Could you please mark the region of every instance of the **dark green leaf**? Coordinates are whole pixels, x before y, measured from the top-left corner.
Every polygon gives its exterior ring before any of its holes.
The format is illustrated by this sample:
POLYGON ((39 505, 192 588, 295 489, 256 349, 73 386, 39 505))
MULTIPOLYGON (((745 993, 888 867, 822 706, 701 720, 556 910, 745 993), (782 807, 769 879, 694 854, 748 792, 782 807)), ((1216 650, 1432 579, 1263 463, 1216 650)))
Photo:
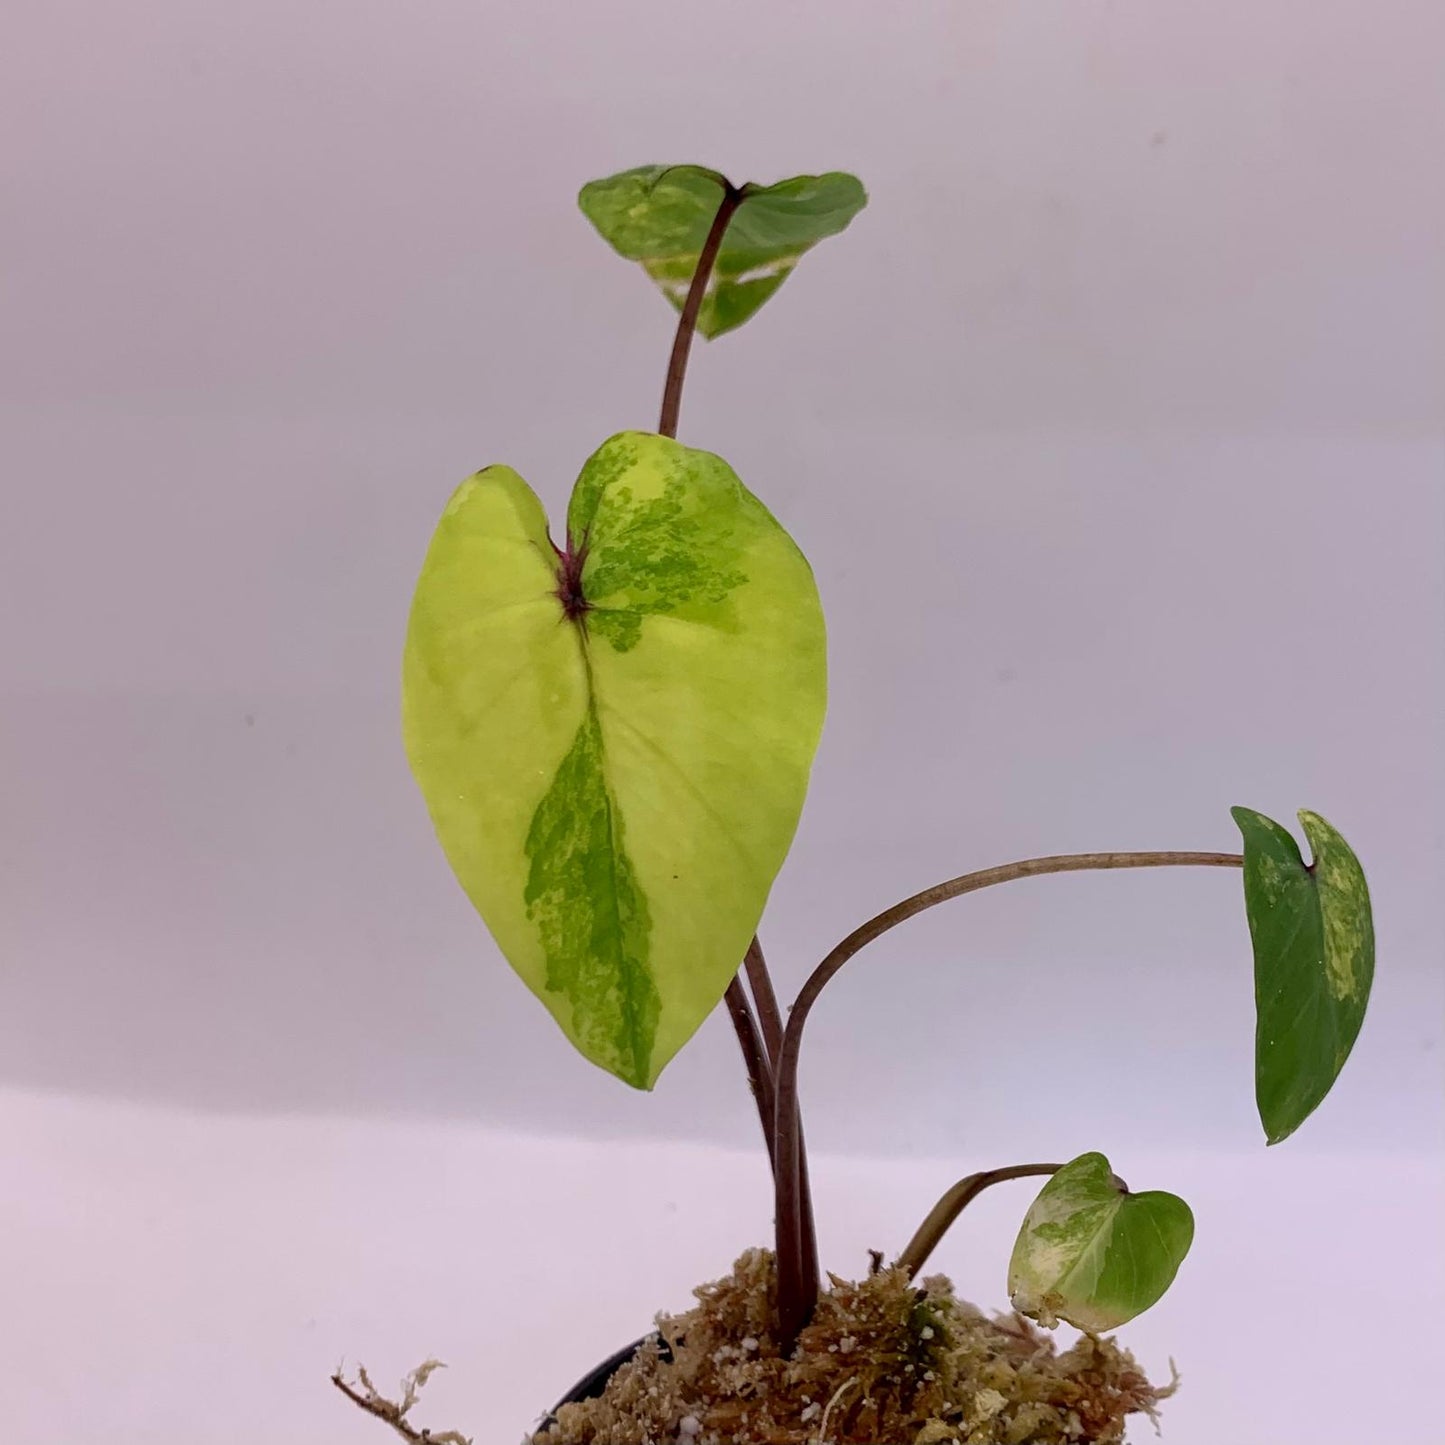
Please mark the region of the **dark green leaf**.
POLYGON ((1248 808, 1236 807, 1231 812, 1243 835, 1245 899, 1255 958, 1257 1105, 1270 1145, 1287 1138, 1327 1095, 1349 1055, 1364 1018, 1374 972, 1374 940, 1369 893, 1360 863, 1339 833, 1319 815, 1304 810, 1298 814, 1315 859, 1307 866, 1292 835, 1283 826, 1248 808))
MULTIPOLYGON (((741 188, 744 197, 728 226, 699 316, 698 331, 711 338, 740 326, 755 313, 791 273, 801 256, 819 241, 843 230, 866 203, 865 191, 855 176, 834 171, 820 176, 800 176, 765 187, 749 184, 741 188)), ((623 257, 640 263, 678 309, 682 307, 707 235, 729 183, 719 173, 697 166, 649 166, 588 183, 579 194, 579 206, 607 242, 623 257)))

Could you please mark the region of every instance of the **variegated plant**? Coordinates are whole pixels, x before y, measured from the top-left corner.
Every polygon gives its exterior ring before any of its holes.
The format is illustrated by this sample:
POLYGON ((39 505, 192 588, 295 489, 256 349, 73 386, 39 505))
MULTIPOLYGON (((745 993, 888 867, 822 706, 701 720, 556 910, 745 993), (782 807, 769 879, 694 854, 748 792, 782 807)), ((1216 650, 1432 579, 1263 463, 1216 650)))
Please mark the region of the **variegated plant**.
MULTIPOLYGON (((1287 1137, 1326 1095, 1358 1036, 1374 971, 1370 904, 1361 867, 1339 833, 1312 812, 1300 815, 1314 858, 1307 865, 1289 832, 1256 812, 1236 808, 1244 852, 1089 853, 1030 859, 959 876, 914 895, 854 930, 816 967, 785 1020, 777 1005, 755 930, 798 821, 825 708, 825 628, 813 577, 802 552, 723 459, 674 440, 692 335, 719 336, 754 316, 812 246, 847 227, 867 199, 857 179, 839 172, 742 187, 701 166, 649 166, 586 185, 579 202, 604 239, 648 273, 679 310, 657 433, 623 432, 602 443, 581 468, 563 527, 550 528, 540 501, 514 470, 493 465, 465 481, 447 504, 420 571, 404 657, 403 720, 406 748, 450 864, 507 959, 586 1057, 630 1084, 645 1089, 724 998, 740 1041, 772 1160, 776 1192, 777 1335, 786 1346, 810 1316, 820 1288, 797 1096, 802 1028, 822 988, 867 942, 926 908, 983 887, 1051 872, 1186 865, 1242 868, 1256 975, 1256 1099, 1269 1143, 1287 1137)), ((1110 1330, 1156 1302, 1174 1276, 1192 1240, 1193 1218, 1183 1201, 1162 1192, 1131 1194, 1100 1153, 1062 1164, 1015 1164, 967 1176, 939 1202, 897 1260, 914 1272, 961 1209, 984 1188, 1021 1176, 1048 1176, 1020 1231, 1008 1272, 1014 1305, 1042 1320, 1110 1330)))

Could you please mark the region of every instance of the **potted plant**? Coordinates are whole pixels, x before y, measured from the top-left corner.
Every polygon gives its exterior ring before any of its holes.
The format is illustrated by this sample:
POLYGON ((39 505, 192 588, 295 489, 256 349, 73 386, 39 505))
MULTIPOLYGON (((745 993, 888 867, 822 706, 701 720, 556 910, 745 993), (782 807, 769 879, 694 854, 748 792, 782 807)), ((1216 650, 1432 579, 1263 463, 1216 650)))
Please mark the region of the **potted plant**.
MULTIPOLYGON (((624 432, 602 443, 581 469, 564 525, 551 529, 536 496, 513 470, 493 465, 465 481, 448 503, 421 569, 404 654, 403 717, 406 748, 447 858, 508 960, 586 1057, 633 1087, 647 1090, 716 1005, 725 1003, 740 1045, 772 1166, 776 1203, 773 1247, 746 1252, 730 1277, 697 1290, 697 1305, 599 1367, 543 1424, 537 1442, 990 1442, 1121 1441, 1129 1414, 1152 1414, 1165 1395, 1108 1334, 1159 1300, 1186 1256, 1195 1229, 1189 1205, 1170 1193, 1129 1188, 1097 1151, 1065 1162, 1015 1162, 964 1178, 938 1202, 901 1252, 854 1282, 820 1274, 797 1081, 806 1021, 826 984, 874 939, 926 909, 992 885, 1063 871, 1186 866, 1241 869, 1256 979, 1256 1101, 1269 1144, 1288 1137, 1328 1093, 1360 1031, 1373 975, 1373 930, 1364 873, 1343 837, 1316 813, 1299 814, 1311 862, 1285 827, 1247 808, 1234 808, 1241 852, 1097 852, 1014 861, 933 884, 854 929, 816 967, 786 1015, 777 1002, 757 933, 768 892, 793 838, 825 714, 824 615, 804 554, 723 460, 675 439, 692 337, 716 337, 743 324, 776 292, 808 249, 846 227, 866 202, 861 183, 842 172, 743 186, 698 166, 635 169, 583 187, 581 208, 613 248, 645 269, 680 311, 656 433, 624 432), (921 1271, 939 1237, 981 1190, 1025 1176, 1043 1179, 1007 1264, 1012 1314, 995 1318, 956 1298, 947 1280, 921 1271), (1060 1351, 1046 1332, 1062 1320, 1083 1333, 1060 1351)), ((462 1435, 421 1431, 408 1418, 433 1361, 388 1400, 361 1374, 336 1385, 407 1439, 458 1442, 462 1435)))

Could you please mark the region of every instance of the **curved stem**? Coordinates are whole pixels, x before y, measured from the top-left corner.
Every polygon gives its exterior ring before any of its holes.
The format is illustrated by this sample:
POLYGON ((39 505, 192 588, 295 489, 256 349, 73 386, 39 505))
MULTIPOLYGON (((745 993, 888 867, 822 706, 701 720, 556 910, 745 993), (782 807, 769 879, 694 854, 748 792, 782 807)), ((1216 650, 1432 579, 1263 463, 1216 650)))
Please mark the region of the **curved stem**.
POLYGON ((1063 1165, 1056 1163, 1011 1166, 972 1174, 960 1180, 947 1191, 933 1208, 895 1261, 895 1267, 904 1270, 909 1278, 913 1278, 962 1210, 987 1188, 995 1184, 1025 1177, 1051 1175, 1057 1172, 1063 1165))
POLYGON ((744 198, 744 191, 724 181, 724 194, 705 241, 681 312, 668 365, 658 428, 659 434, 673 438, 677 435, 682 393, 690 350, 701 306, 724 235, 734 213, 744 198))
MULTIPOLYGON (((775 1075, 783 1037, 782 1016, 759 939, 755 936, 745 956, 745 968, 754 999, 769 1060, 775 1075)), ((806 1148, 800 1117, 795 1124, 798 1138, 797 1187, 802 1274, 817 1280, 819 1269, 815 1223, 808 1169, 806 1148)), ((770 1158, 772 1162, 776 1197, 777 1179, 775 1131, 777 1118, 774 1113, 765 1124, 770 1158)))
POLYGON ((774 1125, 775 1112, 774 1075, 772 1061, 740 977, 734 976, 725 992, 725 999, 744 1060, 751 1092, 755 1098, 771 1165, 776 1172, 774 1125))
POLYGON ((755 1003, 763 1039, 770 1063, 775 1067, 782 1040, 782 1022, 781 1013, 759 939, 755 935, 745 955, 744 966, 755 1003))
MULTIPOLYGON (((961 1212, 982 1192, 995 1184, 1032 1176, 1050 1176, 1064 1166, 1055 1162, 1004 1167, 972 1174, 960 1180, 947 1191, 930 1212, 895 1262, 895 1267, 903 1270, 910 1279, 914 1277, 961 1212)), ((1114 1175, 1114 1183, 1123 1192, 1128 1192, 1126 1183, 1114 1175)))
MULTIPOLYGON (((757 1104, 776 1192, 775 1092, 774 1088, 775 1068, 782 1037, 781 1015, 759 940, 754 936, 745 959, 745 967, 756 1005, 756 1016, 740 974, 731 981, 724 996, 744 1060, 751 1091, 757 1104)), ((801 1212, 803 1272, 816 1277, 818 1272, 817 1245, 805 1146, 799 1123, 799 1207, 801 1212)))
POLYGON ((857 952, 886 932, 930 907, 990 886, 1039 875, 1073 871, 1178 866, 1241 867, 1243 856, 1229 853, 1161 851, 1157 852, 1112 852, 1058 855, 1020 861, 974 872, 940 883, 892 906, 859 927, 836 946, 810 975, 792 1008, 784 1034, 775 1080, 776 1133, 778 1314, 782 1349, 787 1352, 817 1303, 817 1278, 808 1278, 802 1267, 799 1228, 798 1062, 803 1030, 809 1011, 824 987, 857 952))

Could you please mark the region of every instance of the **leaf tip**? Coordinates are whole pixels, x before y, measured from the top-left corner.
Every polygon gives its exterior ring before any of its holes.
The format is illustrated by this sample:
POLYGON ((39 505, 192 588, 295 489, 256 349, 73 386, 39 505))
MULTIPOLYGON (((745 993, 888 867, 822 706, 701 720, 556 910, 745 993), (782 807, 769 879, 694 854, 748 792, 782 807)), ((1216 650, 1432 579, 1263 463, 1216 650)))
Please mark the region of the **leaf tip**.
POLYGON ((1300 1122, 1272 1124, 1262 1118, 1261 1122, 1264 1128, 1266 1139, 1266 1147, 1273 1147, 1285 1141, 1297 1131, 1300 1122))

